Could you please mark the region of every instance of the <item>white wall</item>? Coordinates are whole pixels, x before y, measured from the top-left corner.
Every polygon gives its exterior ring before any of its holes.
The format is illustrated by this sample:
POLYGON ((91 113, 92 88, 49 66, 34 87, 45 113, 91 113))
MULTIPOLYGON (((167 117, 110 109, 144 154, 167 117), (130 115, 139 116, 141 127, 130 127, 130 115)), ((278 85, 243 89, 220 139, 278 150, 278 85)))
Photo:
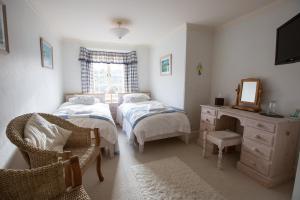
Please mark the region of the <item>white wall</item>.
POLYGON ((154 98, 167 104, 180 108, 184 108, 184 101, 185 79, 186 51, 186 32, 187 28, 185 24, 180 27, 161 40, 156 44, 152 46, 151 52, 152 56, 151 60, 150 77, 150 86, 153 97, 154 98), (172 76, 160 76, 160 57, 167 55, 168 54, 172 54, 172 76))
POLYGON ((187 34, 186 65, 185 92, 185 109, 191 122, 191 126, 192 130, 199 130, 200 112, 200 104, 209 104, 210 94, 211 72, 212 55, 213 37, 213 30, 208 27, 190 24, 188 24, 187 29, 187 34), (201 76, 198 75, 196 68, 199 62, 203 67, 203 72, 201 76))
POLYGON ((10 51, 8 55, 0 54, 0 66, 1 70, 0 77, 0 131, 0 168, 7 167, 26 167, 25 162, 16 148, 7 138, 5 132, 6 126, 11 119, 19 115, 30 112, 52 112, 61 103, 62 97, 61 65, 60 60, 60 43, 57 37, 51 31, 44 22, 40 21, 40 19, 27 4, 24 0, 8 0, 3 1, 7 7, 8 28, 10 51), (39 39, 40 35, 53 45, 54 51, 54 69, 52 70, 41 67, 39 39))
POLYGON ((63 67, 64 92, 67 93, 81 92, 81 71, 80 62, 78 61, 79 53, 79 49, 81 46, 87 48, 99 50, 118 51, 133 51, 133 50, 137 51, 138 65, 139 87, 141 91, 149 91, 149 64, 150 50, 148 46, 142 45, 131 45, 111 43, 84 41, 73 39, 65 39, 62 41, 63 67))
POLYGON ((298 63, 276 66, 274 65, 275 57, 276 33, 276 29, 281 25, 300 12, 300 5, 299 0, 290 0, 286 1, 277 1, 261 9, 257 10, 250 14, 230 22, 217 29, 215 36, 213 73, 212 80, 212 90, 211 97, 212 99, 220 93, 227 99, 227 103, 233 104, 235 96, 235 89, 242 78, 255 77, 262 79, 263 83, 263 103, 265 104, 270 100, 276 100, 278 105, 279 112, 286 114, 293 112, 296 108, 300 108, 300 63, 298 63))

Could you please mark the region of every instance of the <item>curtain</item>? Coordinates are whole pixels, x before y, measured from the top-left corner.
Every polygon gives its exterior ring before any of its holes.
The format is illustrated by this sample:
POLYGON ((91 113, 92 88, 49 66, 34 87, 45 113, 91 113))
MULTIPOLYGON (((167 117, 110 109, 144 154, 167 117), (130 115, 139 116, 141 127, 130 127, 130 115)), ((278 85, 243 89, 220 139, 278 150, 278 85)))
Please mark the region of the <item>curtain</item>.
POLYGON ((125 92, 139 92, 138 83, 137 60, 136 51, 132 51, 127 53, 118 52, 114 52, 100 51, 89 50, 83 47, 80 47, 80 52, 79 59, 81 63, 81 70, 82 92, 87 93, 92 92, 93 88, 93 76, 92 78, 93 72, 92 63, 96 63, 119 64, 125 64, 124 76, 125 92))
POLYGON ((89 93, 93 92, 94 87, 93 82, 94 84, 93 77, 93 68, 89 58, 89 52, 88 50, 84 48, 80 48, 80 58, 79 58, 81 65, 81 79, 82 93, 89 93))

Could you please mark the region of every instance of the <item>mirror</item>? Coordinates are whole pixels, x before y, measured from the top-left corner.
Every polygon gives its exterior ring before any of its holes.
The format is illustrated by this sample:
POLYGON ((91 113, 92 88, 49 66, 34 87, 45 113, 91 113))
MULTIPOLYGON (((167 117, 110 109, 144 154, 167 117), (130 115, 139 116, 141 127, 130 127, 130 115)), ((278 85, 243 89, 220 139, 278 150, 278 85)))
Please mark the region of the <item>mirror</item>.
POLYGON ((244 81, 242 86, 241 97, 241 102, 249 103, 253 103, 254 104, 256 100, 256 96, 257 92, 256 93, 257 88, 257 84, 258 85, 256 81, 250 82, 250 81, 248 82, 244 81))
POLYGON ((247 79, 242 79, 241 82, 236 90, 237 94, 236 103, 237 104, 232 107, 235 108, 244 110, 257 112, 260 111, 260 98, 262 90, 260 80, 258 79, 253 78, 249 78, 247 79))

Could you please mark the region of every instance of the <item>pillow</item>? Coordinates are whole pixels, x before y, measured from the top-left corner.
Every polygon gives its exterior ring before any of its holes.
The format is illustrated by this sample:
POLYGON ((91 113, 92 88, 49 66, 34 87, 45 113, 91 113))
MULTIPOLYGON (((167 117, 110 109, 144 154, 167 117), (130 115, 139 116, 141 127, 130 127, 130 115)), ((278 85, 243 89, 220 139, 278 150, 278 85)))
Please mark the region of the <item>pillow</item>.
POLYGON ((78 104, 91 105, 96 103, 100 103, 98 102, 100 101, 93 96, 79 95, 77 96, 72 97, 69 99, 69 103, 70 102, 74 104, 78 104))
POLYGON ((24 135, 24 137, 25 141, 36 147, 40 149, 47 150, 62 152, 63 152, 63 148, 72 132, 72 131, 67 130, 49 122, 39 115, 35 113, 34 113, 27 122, 25 126, 24 135))
POLYGON ((131 94, 127 94, 123 96, 123 103, 135 103, 145 101, 149 101, 150 99, 149 95, 142 93, 135 93, 131 94))

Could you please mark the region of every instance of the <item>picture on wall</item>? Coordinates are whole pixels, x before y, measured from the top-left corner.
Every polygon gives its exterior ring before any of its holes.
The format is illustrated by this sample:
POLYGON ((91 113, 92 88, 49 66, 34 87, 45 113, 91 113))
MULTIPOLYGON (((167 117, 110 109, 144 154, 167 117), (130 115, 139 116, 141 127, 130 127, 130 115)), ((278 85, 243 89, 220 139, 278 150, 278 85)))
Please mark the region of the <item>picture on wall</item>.
POLYGON ((6 10, 6 6, 4 4, 0 3, 0 52, 5 53, 9 53, 8 35, 7 25, 6 10))
POLYGON ((160 74, 163 75, 171 75, 172 73, 172 54, 168 54, 168 55, 161 57, 160 62, 160 74))
POLYGON ((40 44, 41 58, 42 66, 48 68, 53 69, 53 48, 50 43, 49 43, 42 38, 40 38, 40 44))

